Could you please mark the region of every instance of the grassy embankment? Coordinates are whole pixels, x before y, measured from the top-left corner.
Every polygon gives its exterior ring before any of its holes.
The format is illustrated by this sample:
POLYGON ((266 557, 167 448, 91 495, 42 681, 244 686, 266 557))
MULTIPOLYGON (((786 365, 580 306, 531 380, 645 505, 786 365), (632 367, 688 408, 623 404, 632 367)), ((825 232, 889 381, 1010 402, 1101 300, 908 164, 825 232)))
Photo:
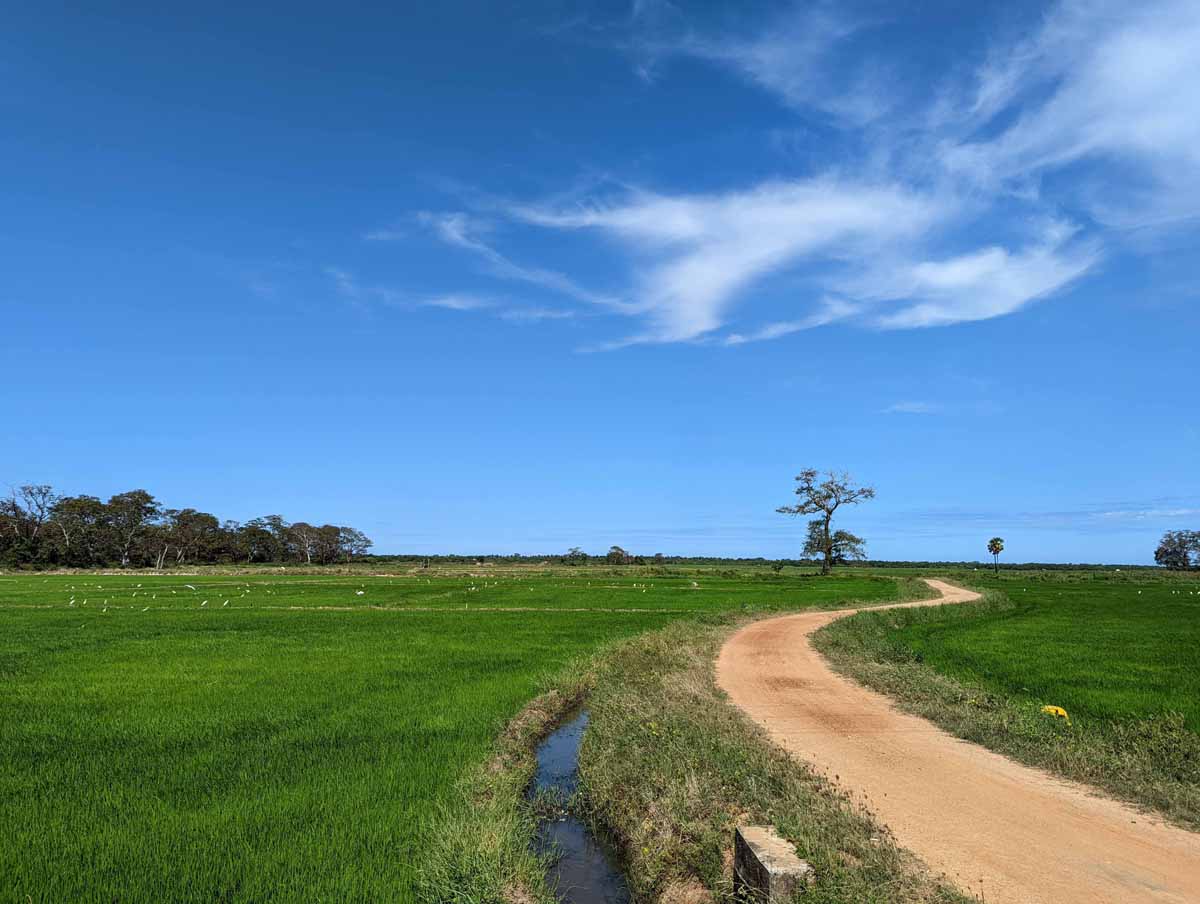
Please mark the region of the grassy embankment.
MULTIPOLYGON (((612 642, 700 613, 826 605, 848 597, 883 600, 896 596, 895 583, 858 576, 822 581, 752 572, 555 569, 542 572, 525 568, 403 574, 391 576, 257 573, 236 575, 0 575, 0 901, 410 901, 419 875, 429 863, 430 813, 454 804, 465 776, 477 774, 501 728, 565 666, 612 642)), ((504 743, 516 763, 540 728, 532 721, 504 743)), ((525 843, 510 827, 492 851, 525 843)))
MULTIPOLYGON (((720 612, 683 620, 607 647, 563 676, 552 693, 539 698, 498 742, 495 758, 464 785, 458 800, 443 810, 433 838, 440 855, 427 874, 426 900, 472 904, 500 899, 521 901, 541 895, 541 866, 527 853, 533 818, 521 795, 533 768, 531 747, 563 711, 585 697, 591 716, 580 759, 582 787, 576 806, 614 839, 627 858, 627 872, 639 900, 691 902, 727 895, 731 889, 730 858, 733 828, 747 822, 774 824, 815 867, 820 878, 805 899, 822 902, 952 902, 964 900, 956 891, 933 880, 864 813, 822 778, 775 747, 716 688, 711 664, 722 641, 747 615, 720 612)), ((923 598, 929 590, 913 581, 901 581, 895 599, 923 598)))
POLYGON ((984 591, 985 599, 974 604, 860 614, 825 627, 813 640, 839 671, 894 697, 906 709, 934 721, 956 735, 1156 811, 1185 826, 1200 830, 1200 579, 1196 575, 1092 573, 1003 573, 997 578, 980 572, 946 576, 984 591), (1070 715, 1070 724, 1040 712, 1043 705, 1061 706, 1070 715))

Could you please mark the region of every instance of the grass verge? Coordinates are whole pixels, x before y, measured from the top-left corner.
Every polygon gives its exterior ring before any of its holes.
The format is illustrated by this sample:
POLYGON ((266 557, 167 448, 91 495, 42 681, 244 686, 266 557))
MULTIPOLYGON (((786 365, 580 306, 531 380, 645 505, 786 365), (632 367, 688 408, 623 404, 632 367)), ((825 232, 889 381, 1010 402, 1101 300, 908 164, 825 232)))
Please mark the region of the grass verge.
POLYGON ((594 660, 592 689, 588 703, 591 717, 580 755, 581 790, 595 820, 618 840, 626 854, 630 882, 637 900, 698 901, 730 895, 732 833, 737 824, 773 824, 815 868, 818 880, 804 899, 811 902, 943 902, 968 900, 931 878, 912 856, 899 849, 879 826, 822 778, 772 744, 758 728, 727 702, 715 683, 713 661, 734 620, 729 616, 680 622, 611 647, 594 660))
MULTIPOLYGON (((928 719, 951 733, 1055 774, 1091 785, 1192 829, 1200 829, 1200 736, 1189 728, 1185 714, 1132 696, 1130 688, 1156 680, 1155 673, 1175 658, 1146 645, 1166 628, 1150 621, 1150 606, 1123 602, 1106 621, 1105 588, 1089 589, 1087 603, 1074 604, 1057 589, 1035 598, 1036 590, 1016 602, 998 589, 985 589, 981 601, 951 606, 864 612, 835 622, 816 633, 812 641, 837 671, 892 697, 907 711, 928 719), (1043 704, 1065 705, 1072 717, 1069 723, 1041 712, 1043 704)), ((1172 590, 1155 588, 1164 596, 1172 590)))
POLYGON ((595 676, 583 668, 567 668, 554 683, 554 687, 531 700, 503 730, 486 762, 463 777, 453 794, 441 803, 429 824, 426 856, 416 884, 416 899, 424 904, 548 904, 556 900, 545 882, 547 862, 530 847, 537 820, 536 808, 524 795, 536 769, 535 747, 587 694, 595 676))

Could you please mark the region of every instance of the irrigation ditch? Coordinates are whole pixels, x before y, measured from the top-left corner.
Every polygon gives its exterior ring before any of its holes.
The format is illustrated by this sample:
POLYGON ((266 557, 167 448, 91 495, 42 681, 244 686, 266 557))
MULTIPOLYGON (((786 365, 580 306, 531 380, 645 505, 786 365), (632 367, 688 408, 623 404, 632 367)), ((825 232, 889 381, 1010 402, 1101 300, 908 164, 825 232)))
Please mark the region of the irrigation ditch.
POLYGON ((620 867, 620 855, 601 828, 590 824, 578 806, 579 775, 578 770, 579 748, 588 723, 587 709, 578 709, 568 713, 536 749, 536 772, 526 794, 539 818, 534 843, 537 852, 548 857, 547 884, 564 904, 628 904, 631 899, 630 890, 620 867))

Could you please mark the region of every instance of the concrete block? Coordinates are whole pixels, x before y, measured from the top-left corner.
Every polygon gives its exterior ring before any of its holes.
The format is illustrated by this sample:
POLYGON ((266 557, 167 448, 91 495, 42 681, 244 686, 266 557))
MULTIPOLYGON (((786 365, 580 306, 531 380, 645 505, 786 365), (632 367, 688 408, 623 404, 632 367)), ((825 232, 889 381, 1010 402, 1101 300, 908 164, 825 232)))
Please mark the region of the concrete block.
POLYGON ((783 904, 793 895, 803 891, 815 878, 811 865, 799 858, 793 846, 782 838, 770 826, 744 826, 736 829, 734 843, 734 891, 736 899, 770 904, 783 904))

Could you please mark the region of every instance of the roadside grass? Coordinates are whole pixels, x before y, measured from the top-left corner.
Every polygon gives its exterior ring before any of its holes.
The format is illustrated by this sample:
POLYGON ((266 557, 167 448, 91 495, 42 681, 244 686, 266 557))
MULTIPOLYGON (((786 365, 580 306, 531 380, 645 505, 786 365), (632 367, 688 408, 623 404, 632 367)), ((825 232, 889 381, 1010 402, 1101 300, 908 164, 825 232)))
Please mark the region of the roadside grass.
POLYGON ((418 874, 434 875, 455 858, 430 859, 437 814, 455 811, 461 819, 456 850, 477 860, 465 873, 442 873, 445 892, 455 876, 484 877, 457 900, 493 901, 508 884, 485 879, 530 874, 519 750, 531 747, 537 723, 511 737, 517 768, 496 769, 485 794, 473 782, 497 751, 495 736, 553 676, 607 644, 701 612, 828 606, 852 598, 885 602, 901 593, 895 581, 861 574, 820 580, 761 571, 561 569, 537 572, 487 571, 388 576, 253 574, 0 574, 0 901, 413 901, 418 874), (465 812, 483 835, 470 835, 465 812))
POLYGON ((675 623, 606 649, 596 660, 588 705, 591 721, 579 756, 583 797, 595 821, 616 837, 628 858, 633 890, 639 900, 698 901, 698 886, 719 899, 730 896, 732 831, 739 824, 773 824, 815 868, 817 879, 803 897, 812 902, 953 902, 969 900, 952 888, 935 881, 864 812, 819 775, 770 742, 760 729, 733 707, 715 685, 714 659, 734 620, 727 615, 675 623))
POLYGON ((981 602, 949 606, 865 612, 833 623, 816 633, 812 641, 837 670, 896 699, 903 708, 929 719, 951 733, 1068 778, 1087 783, 1190 828, 1200 829, 1200 580, 1181 576, 1046 574, 988 576, 972 573, 946 576, 985 591, 981 602), (1061 706, 1070 715, 1070 724, 1041 712, 1042 705, 1061 706))

